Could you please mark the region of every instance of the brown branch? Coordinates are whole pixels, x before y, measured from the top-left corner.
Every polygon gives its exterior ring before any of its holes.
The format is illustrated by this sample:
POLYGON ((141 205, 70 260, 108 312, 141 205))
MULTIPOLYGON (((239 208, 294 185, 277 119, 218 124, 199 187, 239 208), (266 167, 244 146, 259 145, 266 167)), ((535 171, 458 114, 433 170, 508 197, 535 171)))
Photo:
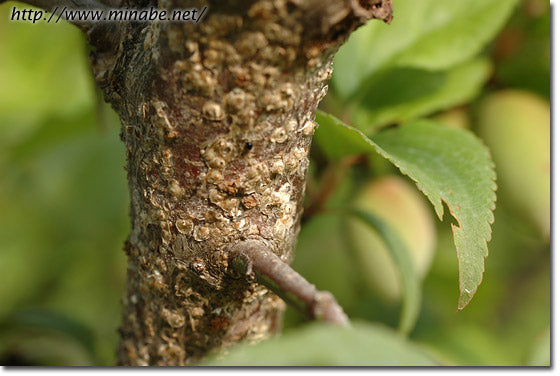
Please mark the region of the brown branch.
POLYGON ((393 6, 391 0, 351 0, 351 6, 353 11, 355 15, 361 17, 365 20, 376 18, 382 20, 387 23, 391 23, 393 16, 393 6))
POLYGON ((349 326, 348 317, 330 292, 319 291, 303 277, 271 251, 261 241, 247 240, 237 244, 230 252, 230 260, 234 270, 264 285, 305 316, 309 318, 344 326, 349 326))

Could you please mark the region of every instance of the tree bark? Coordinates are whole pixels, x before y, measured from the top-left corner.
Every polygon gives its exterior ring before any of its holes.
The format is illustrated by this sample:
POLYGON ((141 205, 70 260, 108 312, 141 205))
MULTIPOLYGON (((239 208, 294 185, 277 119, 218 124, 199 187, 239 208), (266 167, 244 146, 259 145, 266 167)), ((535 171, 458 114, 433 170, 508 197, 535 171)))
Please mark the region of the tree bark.
POLYGON ((91 59, 97 82, 122 120, 122 137, 127 149, 127 168, 131 202, 131 231, 125 247, 128 258, 128 278, 117 359, 118 365, 190 365, 212 352, 219 352, 240 341, 258 342, 279 330, 284 308, 284 302, 263 286, 240 277, 229 264, 228 252, 239 242, 247 240, 259 242, 286 262, 291 262, 299 229, 310 143, 315 127, 314 117, 318 103, 326 93, 333 55, 351 31, 371 18, 391 20, 391 0, 270 0, 188 1, 136 1, 134 7, 155 6, 168 9, 207 8, 204 18, 198 23, 140 23, 100 24, 87 28, 90 42, 95 47, 91 59))

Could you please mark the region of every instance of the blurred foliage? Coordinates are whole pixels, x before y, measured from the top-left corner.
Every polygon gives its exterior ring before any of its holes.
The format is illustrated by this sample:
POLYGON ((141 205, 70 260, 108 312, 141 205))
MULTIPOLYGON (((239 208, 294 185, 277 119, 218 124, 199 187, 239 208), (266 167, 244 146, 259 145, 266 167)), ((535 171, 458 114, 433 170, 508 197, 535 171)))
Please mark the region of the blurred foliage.
POLYGON ((490 75, 490 63, 476 55, 492 39, 511 13, 518 0, 489 1, 485 0, 447 0, 443 2, 436 0, 400 0, 394 2, 394 21, 389 25, 373 21, 353 33, 335 57, 335 68, 332 81, 336 95, 343 100, 351 99, 360 105, 350 113, 351 124, 367 134, 381 126, 410 119, 466 102, 472 99, 490 75))
MULTIPOLYGON (((401 309, 399 299, 386 299, 402 288, 398 278, 387 278, 385 287, 366 274, 368 261, 382 259, 392 262, 380 240, 371 242, 371 260, 364 260, 368 251, 354 249, 362 236, 350 230, 347 218, 329 210, 371 197, 372 202, 388 201, 410 209, 408 195, 391 196, 371 188, 397 179, 404 190, 415 190, 414 184, 357 138, 349 140, 351 147, 318 131, 313 148, 306 201, 308 208, 299 238, 294 267, 316 286, 332 292, 355 323, 353 331, 306 323, 289 308, 285 321, 285 336, 254 346, 241 346, 223 360, 208 360, 217 365, 285 365, 432 364, 482 366, 550 365, 550 261, 549 164, 550 120, 550 4, 544 0, 445 1, 395 0, 395 20, 391 26, 374 21, 358 30, 336 56, 332 89, 320 107, 373 137, 385 127, 428 116, 442 124, 473 132, 489 146, 498 174, 498 200, 482 285, 468 307, 457 313, 459 271, 447 207, 442 224, 433 216, 420 219, 436 225, 436 251, 429 258, 420 287, 422 298, 418 320, 408 338, 396 333, 401 309)), ((67 24, 10 22, 7 17, 13 3, 0 5, 0 277, 0 364, 53 365, 112 365, 120 316, 120 299, 124 291, 126 263, 122 246, 128 231, 128 197, 124 164, 124 149, 118 138, 118 120, 98 98, 88 65, 87 48, 79 31, 67 24)), ((417 223, 403 219, 398 226, 392 216, 363 204, 361 209, 371 211, 404 239, 413 238, 417 223)), ((425 206, 430 203, 419 194, 414 200, 425 206)))
POLYGON ((124 147, 118 138, 118 119, 103 117, 104 122, 112 122, 103 128, 97 124, 100 118, 84 40, 77 28, 66 24, 31 24, 7 21, 10 4, 0 6, 0 277, 0 364, 75 365, 111 364, 114 359, 114 351, 120 319, 120 299, 124 290, 125 256, 121 250, 128 230, 128 197, 124 164, 124 147))
POLYGON ((247 345, 238 347, 225 356, 210 358, 201 364, 211 366, 346 366, 350 364, 356 366, 367 366, 373 364, 381 366, 434 366, 438 363, 424 350, 407 342, 403 337, 380 325, 374 325, 370 323, 354 322, 351 329, 316 323, 308 325, 300 330, 291 331, 264 343, 260 346, 247 345))

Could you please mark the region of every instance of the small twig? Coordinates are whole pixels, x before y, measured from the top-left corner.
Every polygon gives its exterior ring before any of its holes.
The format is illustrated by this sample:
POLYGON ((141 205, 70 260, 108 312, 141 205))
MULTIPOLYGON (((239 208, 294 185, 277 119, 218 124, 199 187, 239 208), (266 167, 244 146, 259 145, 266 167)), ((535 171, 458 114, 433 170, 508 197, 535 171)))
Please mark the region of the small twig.
POLYGON ((316 319, 343 326, 349 326, 348 318, 331 293, 324 291, 319 291, 304 278, 265 246, 262 242, 255 240, 246 240, 233 247, 230 252, 230 261, 235 271, 257 281, 268 288, 301 313, 311 319, 316 319))

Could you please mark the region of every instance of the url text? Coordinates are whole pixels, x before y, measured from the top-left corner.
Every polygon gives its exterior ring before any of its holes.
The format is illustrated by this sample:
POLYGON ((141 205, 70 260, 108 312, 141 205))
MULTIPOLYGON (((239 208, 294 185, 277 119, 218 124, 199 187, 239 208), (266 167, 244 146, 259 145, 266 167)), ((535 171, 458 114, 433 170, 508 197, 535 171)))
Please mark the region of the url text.
POLYGON ((199 23, 207 11, 207 7, 200 9, 195 8, 189 9, 178 9, 172 10, 158 9, 154 8, 136 9, 125 8, 121 9, 69 9, 66 7, 56 7, 50 12, 42 10, 19 8, 13 6, 10 19, 13 21, 25 21, 34 23, 42 21, 49 23, 53 22, 58 23, 61 19, 71 22, 81 21, 82 22, 96 22, 129 21, 143 22, 154 21, 165 21, 190 22, 199 23))

